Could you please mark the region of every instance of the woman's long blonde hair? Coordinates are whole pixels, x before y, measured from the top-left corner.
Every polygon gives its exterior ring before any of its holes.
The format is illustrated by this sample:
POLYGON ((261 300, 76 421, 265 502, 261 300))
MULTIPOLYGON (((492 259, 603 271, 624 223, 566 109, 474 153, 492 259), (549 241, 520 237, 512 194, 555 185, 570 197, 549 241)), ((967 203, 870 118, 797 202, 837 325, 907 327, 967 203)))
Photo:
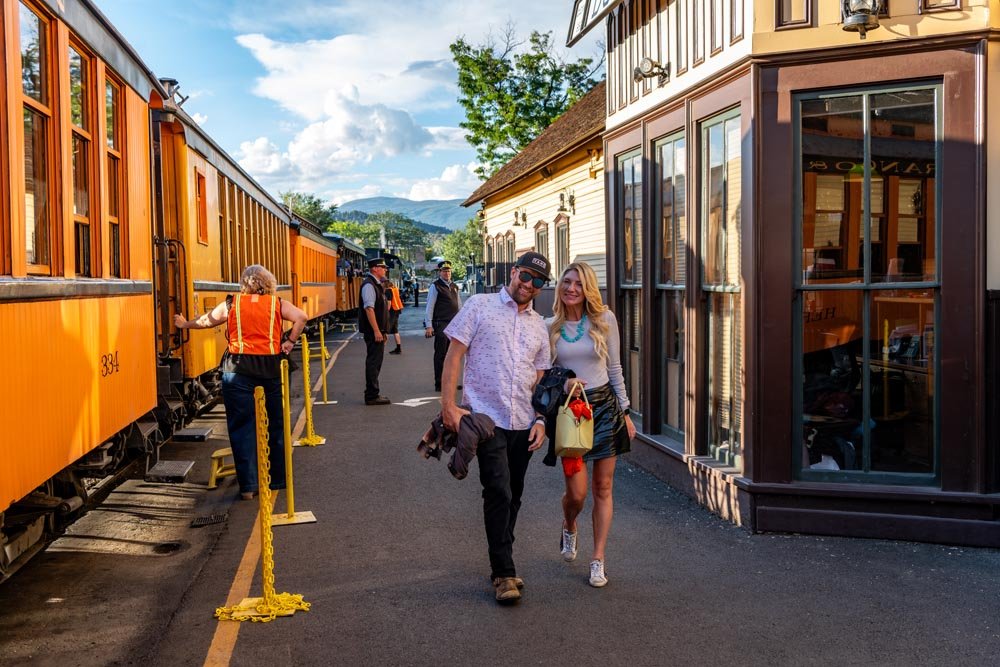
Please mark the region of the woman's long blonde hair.
POLYGON ((241 276, 240 282, 241 290, 244 294, 273 294, 276 292, 277 284, 276 278, 272 273, 258 263, 245 268, 241 276))
POLYGON ((584 262, 575 262, 568 265, 562 273, 556 286, 553 310, 555 316, 550 325, 550 345, 553 360, 555 358, 556 344, 562 328, 566 321, 566 309, 562 300, 564 279, 569 271, 576 271, 581 282, 584 299, 584 312, 590 321, 589 337, 594 341, 594 350, 600 359, 606 360, 608 356, 607 339, 609 329, 604 314, 609 309, 603 302, 597 283, 597 277, 591 266, 584 262))

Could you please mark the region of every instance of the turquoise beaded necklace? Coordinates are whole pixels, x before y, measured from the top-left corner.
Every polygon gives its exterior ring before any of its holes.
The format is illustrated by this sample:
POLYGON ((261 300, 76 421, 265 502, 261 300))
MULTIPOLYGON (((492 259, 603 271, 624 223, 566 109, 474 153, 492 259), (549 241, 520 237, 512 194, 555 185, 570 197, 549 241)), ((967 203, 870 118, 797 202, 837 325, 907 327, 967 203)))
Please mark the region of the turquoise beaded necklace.
POLYGON ((567 335, 564 323, 561 328, 560 335, 562 339, 568 343, 574 343, 580 340, 584 334, 584 325, 587 319, 586 313, 584 313, 576 328, 576 335, 572 338, 567 335))

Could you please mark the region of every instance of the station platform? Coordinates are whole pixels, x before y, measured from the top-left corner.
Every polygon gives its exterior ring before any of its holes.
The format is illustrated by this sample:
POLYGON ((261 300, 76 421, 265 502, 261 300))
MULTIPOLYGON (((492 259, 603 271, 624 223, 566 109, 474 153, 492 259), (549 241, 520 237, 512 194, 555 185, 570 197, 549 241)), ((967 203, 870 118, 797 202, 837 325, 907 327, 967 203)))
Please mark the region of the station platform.
MULTIPOLYGON (((232 476, 206 490, 210 453, 226 444, 222 428, 207 442, 178 445, 177 455, 197 460, 187 485, 134 488, 127 522, 141 514, 142 494, 184 496, 183 507, 162 508, 147 521, 175 524, 169 540, 183 545, 172 553, 62 551, 45 554, 0 591, 0 663, 55 664, 73 657, 74 664, 231 665, 690 665, 732 663, 755 665, 992 664, 1000 651, 1000 551, 897 542, 780 535, 754 535, 723 521, 622 457, 615 478, 615 515, 607 550, 608 586, 598 590, 587 585, 592 544, 589 500, 580 521, 579 557, 571 564, 560 557, 562 471, 542 465, 540 452, 531 461, 516 532, 515 563, 526 584, 522 601, 511 607, 497 606, 490 581, 477 466, 464 481, 454 480, 443 461, 422 459, 415 446, 439 407, 432 371, 432 341, 423 337, 421 309, 407 308, 402 319, 403 354, 385 356, 380 384, 391 405, 364 405, 364 343, 355 335, 333 336, 326 344, 337 356, 327 380, 332 405, 313 406, 314 426, 327 444, 294 449, 295 506, 316 515, 316 523, 273 528, 276 591, 302 594, 312 609, 265 624, 216 621, 212 612, 239 594, 261 595, 260 563, 252 548, 258 502, 240 501, 232 476), (189 518, 225 514, 221 523, 191 528, 189 518)), ((301 407, 301 371, 292 378, 299 388, 293 408, 293 425, 301 407)), ((280 495, 274 511, 284 512, 285 494, 280 495)))

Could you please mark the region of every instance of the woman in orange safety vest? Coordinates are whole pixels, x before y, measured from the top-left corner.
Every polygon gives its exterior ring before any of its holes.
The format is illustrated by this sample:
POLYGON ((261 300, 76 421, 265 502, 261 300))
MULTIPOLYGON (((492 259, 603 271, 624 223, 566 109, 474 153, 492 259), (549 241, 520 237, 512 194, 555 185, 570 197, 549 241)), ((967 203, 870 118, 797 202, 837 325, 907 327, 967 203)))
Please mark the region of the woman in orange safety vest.
POLYGON ((227 423, 239 487, 243 499, 252 499, 258 490, 254 390, 257 385, 264 388, 268 421, 270 460, 271 489, 285 489, 285 473, 283 443, 283 418, 280 361, 290 353, 308 321, 302 310, 276 296, 277 283, 274 275, 262 266, 256 264, 247 267, 241 275, 239 295, 230 296, 211 311, 189 321, 180 314, 175 315, 175 325, 179 328, 204 329, 226 324, 229 344, 221 362, 223 399, 226 410, 227 423), (286 338, 282 336, 282 321, 288 321, 293 324, 286 338))
POLYGON ((393 334, 395 338, 396 348, 388 353, 390 354, 401 354, 401 338, 399 332, 398 325, 399 317, 403 307, 399 288, 391 281, 387 279, 383 284, 387 301, 389 302, 388 324, 386 334, 393 334))

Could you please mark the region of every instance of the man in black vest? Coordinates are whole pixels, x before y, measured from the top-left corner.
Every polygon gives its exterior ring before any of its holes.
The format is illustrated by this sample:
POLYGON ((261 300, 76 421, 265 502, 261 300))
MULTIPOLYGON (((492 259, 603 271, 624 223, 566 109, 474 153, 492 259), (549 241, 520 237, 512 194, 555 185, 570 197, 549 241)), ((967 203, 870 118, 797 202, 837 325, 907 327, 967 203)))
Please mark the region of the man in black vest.
POLYGON ((440 392, 443 364, 449 348, 450 340, 444 333, 445 329, 458 312, 461 306, 458 287, 451 281, 452 269, 451 263, 446 260, 438 263, 439 276, 428 288, 425 321, 425 337, 434 337, 434 364, 435 390, 440 392))
POLYGON ((382 256, 367 261, 369 270, 363 281, 360 289, 358 314, 359 330, 363 335, 366 346, 366 384, 364 397, 366 405, 383 405, 391 403, 390 399, 380 395, 379 376, 383 362, 388 314, 388 305, 381 283, 386 277, 388 268, 382 256))

